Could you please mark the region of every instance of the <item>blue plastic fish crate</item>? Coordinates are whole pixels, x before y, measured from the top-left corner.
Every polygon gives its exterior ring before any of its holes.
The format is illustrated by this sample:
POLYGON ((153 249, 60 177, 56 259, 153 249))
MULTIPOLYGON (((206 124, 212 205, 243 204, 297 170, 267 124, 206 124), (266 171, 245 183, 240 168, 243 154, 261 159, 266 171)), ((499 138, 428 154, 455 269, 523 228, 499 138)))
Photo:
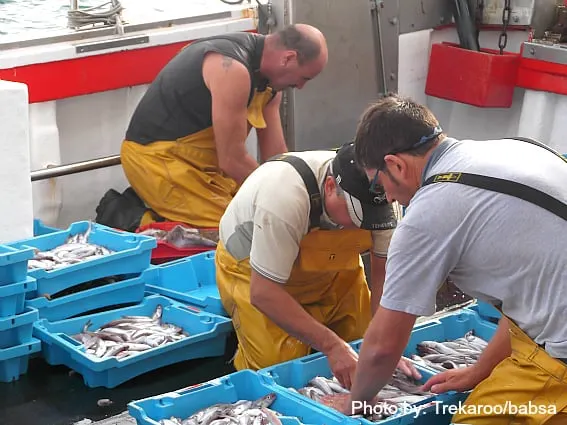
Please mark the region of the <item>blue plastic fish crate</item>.
POLYGON ((0 245, 0 287, 2 286, 24 281, 27 275, 27 268, 28 260, 32 259, 34 255, 33 248, 22 246, 0 245))
POLYGON ((27 277, 21 282, 8 285, 0 286, 0 317, 4 317, 22 313, 24 308, 26 293, 35 291, 37 287, 35 279, 30 277, 27 277))
MULTIPOLYGON (((455 313, 416 325, 412 332, 403 355, 409 357, 413 354, 417 354, 417 344, 423 341, 435 341, 440 342, 457 339, 462 337, 468 332, 472 330, 474 335, 487 341, 491 340, 498 327, 494 324, 482 319, 476 312, 466 309, 462 309, 455 313)), ((425 365, 423 368, 429 369, 425 365)))
POLYGON ((216 314, 228 317, 228 316, 221 302, 219 293, 216 282, 215 259, 215 251, 209 251, 159 265, 159 274, 154 282, 147 286, 148 291, 167 296, 176 300, 193 305, 207 312, 216 314))
POLYGON ((87 386, 113 388, 139 375, 174 363, 199 358, 220 356, 224 354, 227 335, 232 329, 232 323, 230 319, 207 313, 193 311, 188 307, 160 295, 149 295, 139 305, 53 322, 42 319, 35 323, 33 335, 42 341, 42 353, 48 364, 55 365, 63 364, 81 374, 87 386), (119 359, 112 357, 100 359, 88 354, 81 343, 72 338, 73 335, 80 333, 88 319, 92 322, 91 329, 96 329, 106 323, 126 315, 138 315, 151 316, 159 304, 163 307, 162 319, 164 323, 170 323, 183 328, 189 337, 127 357, 119 359))
MULTIPOLYGON (((317 376, 323 376, 328 378, 332 376, 327 357, 321 353, 317 353, 262 369, 258 373, 273 379, 275 384, 285 391, 289 391, 295 394, 290 388, 298 389, 307 385, 310 380, 317 376)), ((379 421, 380 424, 390 425, 426 424, 422 420, 422 416, 434 417, 439 405, 446 405, 455 403, 459 397, 456 393, 452 392, 433 396, 418 403, 413 404, 413 409, 402 410, 386 419, 379 421)), ((424 383, 436 373, 416 365, 416 367, 422 376, 421 382, 424 383)), ((358 340, 350 344, 357 353, 361 350, 362 340, 358 340)), ((363 418, 359 420, 362 425, 369 425, 374 423, 363 418)), ((317 404, 322 408, 334 412, 336 410, 317 404)), ((296 395, 308 401, 308 398, 301 395, 296 395)), ((340 415, 346 420, 348 416, 340 415)), ((440 424, 443 422, 435 422, 440 424)))
POLYGON ((274 385, 272 381, 250 370, 243 370, 194 387, 140 400, 134 401, 128 404, 128 411, 136 420, 138 425, 158 425, 160 420, 173 416, 184 419, 200 410, 218 403, 232 403, 242 400, 255 400, 268 394, 275 393, 277 397, 269 408, 283 415, 279 418, 283 425, 334 425, 346 424, 351 425, 357 425, 358 421, 325 408, 321 408, 310 400, 300 398, 289 392, 274 385))
POLYGON ((27 307, 23 313, 16 315, 0 318, 0 349, 8 348, 30 342, 32 338, 33 323, 39 319, 37 310, 27 307))
POLYGON ((34 298, 38 295, 53 294, 82 283, 108 276, 139 273, 150 266, 151 250, 157 246, 156 238, 119 231, 99 224, 82 221, 74 223, 66 230, 58 231, 11 243, 11 247, 22 249, 36 248, 42 251, 50 250, 64 244, 68 237, 85 232, 92 226, 88 242, 103 246, 114 252, 108 255, 49 271, 42 269, 28 269, 28 275, 34 277, 37 281, 37 291, 28 295, 28 299, 34 298))
POLYGON ((0 349, 0 382, 9 382, 16 381, 23 375, 27 373, 29 359, 30 355, 39 352, 41 349, 41 342, 33 337, 30 341, 24 344, 4 349, 0 349))
POLYGON ((66 319, 80 314, 84 314, 97 309, 123 304, 139 303, 144 299, 146 282, 151 281, 157 273, 156 268, 149 268, 140 274, 132 275, 127 275, 125 279, 121 281, 86 290, 51 300, 44 297, 40 297, 30 300, 26 300, 25 305, 36 308, 39 312, 39 317, 52 321, 56 321, 66 319))
POLYGON ((495 307, 488 303, 479 301, 473 305, 465 307, 467 309, 476 312, 480 317, 486 320, 493 322, 497 322, 501 317, 501 313, 495 307))

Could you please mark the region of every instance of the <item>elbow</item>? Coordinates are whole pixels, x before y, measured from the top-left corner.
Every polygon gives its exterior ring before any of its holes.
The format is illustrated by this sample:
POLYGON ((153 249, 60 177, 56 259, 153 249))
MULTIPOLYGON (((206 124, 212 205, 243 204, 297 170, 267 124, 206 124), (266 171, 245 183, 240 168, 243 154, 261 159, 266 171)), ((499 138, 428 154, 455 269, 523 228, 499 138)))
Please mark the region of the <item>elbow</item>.
POLYGON ((259 310, 263 312, 265 311, 265 307, 269 302, 269 296, 264 289, 263 291, 262 285, 257 285, 251 284, 250 289, 250 301, 252 306, 259 310))

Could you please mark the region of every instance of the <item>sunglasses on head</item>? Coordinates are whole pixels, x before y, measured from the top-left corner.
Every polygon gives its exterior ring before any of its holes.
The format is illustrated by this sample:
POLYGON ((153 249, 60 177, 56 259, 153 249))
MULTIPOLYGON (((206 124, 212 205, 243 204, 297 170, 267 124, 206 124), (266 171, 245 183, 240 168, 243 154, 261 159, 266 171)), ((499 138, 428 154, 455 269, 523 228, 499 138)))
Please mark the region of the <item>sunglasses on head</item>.
MULTIPOLYGON (((432 133, 426 136, 422 136, 419 141, 414 144, 408 148, 405 149, 395 150, 384 155, 393 155, 399 153, 410 151, 416 149, 425 144, 429 142, 439 136, 443 131, 441 127, 437 125, 432 133)), ((381 168, 377 168, 376 172, 371 182, 369 189, 371 193, 378 194, 382 192, 381 187, 378 183, 378 175, 379 171, 381 171, 385 164, 383 164, 381 168)))

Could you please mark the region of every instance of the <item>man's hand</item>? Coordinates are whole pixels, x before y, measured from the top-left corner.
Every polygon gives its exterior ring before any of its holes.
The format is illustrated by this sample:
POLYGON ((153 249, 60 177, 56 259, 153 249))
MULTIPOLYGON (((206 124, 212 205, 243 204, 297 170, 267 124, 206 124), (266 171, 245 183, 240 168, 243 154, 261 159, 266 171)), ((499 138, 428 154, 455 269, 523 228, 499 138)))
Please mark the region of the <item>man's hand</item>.
POLYGON ((397 366, 397 370, 398 369, 407 376, 418 380, 422 378, 422 376, 416 368, 414 364, 408 359, 404 357, 402 357, 399 362, 397 366))
POLYGON ((345 394, 338 394, 328 395, 320 398, 319 401, 322 404, 326 406, 334 409, 341 413, 349 416, 354 415, 358 413, 357 411, 353 411, 353 405, 350 394, 343 393, 345 394))
POLYGON ((441 393, 449 391, 456 391, 461 392, 471 390, 483 380, 474 365, 464 368, 449 370, 433 376, 422 387, 424 391, 430 391, 436 393, 441 393))
POLYGON ((344 388, 350 390, 354 379, 354 375, 358 361, 358 354, 354 351, 350 345, 343 341, 333 346, 327 354, 329 365, 333 374, 344 388))

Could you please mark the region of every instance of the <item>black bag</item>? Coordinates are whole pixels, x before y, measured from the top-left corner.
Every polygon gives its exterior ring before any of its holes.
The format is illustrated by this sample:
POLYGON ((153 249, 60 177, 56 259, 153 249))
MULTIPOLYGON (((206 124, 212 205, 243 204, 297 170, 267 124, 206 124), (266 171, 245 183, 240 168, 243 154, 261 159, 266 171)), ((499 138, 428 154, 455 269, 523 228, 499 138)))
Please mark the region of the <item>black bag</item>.
POLYGON ((113 189, 108 190, 101 199, 96 209, 96 215, 95 222, 100 224, 130 232, 134 232, 138 228, 145 213, 150 211, 156 221, 164 221, 164 219, 148 208, 132 188, 128 187, 122 194, 113 189))

